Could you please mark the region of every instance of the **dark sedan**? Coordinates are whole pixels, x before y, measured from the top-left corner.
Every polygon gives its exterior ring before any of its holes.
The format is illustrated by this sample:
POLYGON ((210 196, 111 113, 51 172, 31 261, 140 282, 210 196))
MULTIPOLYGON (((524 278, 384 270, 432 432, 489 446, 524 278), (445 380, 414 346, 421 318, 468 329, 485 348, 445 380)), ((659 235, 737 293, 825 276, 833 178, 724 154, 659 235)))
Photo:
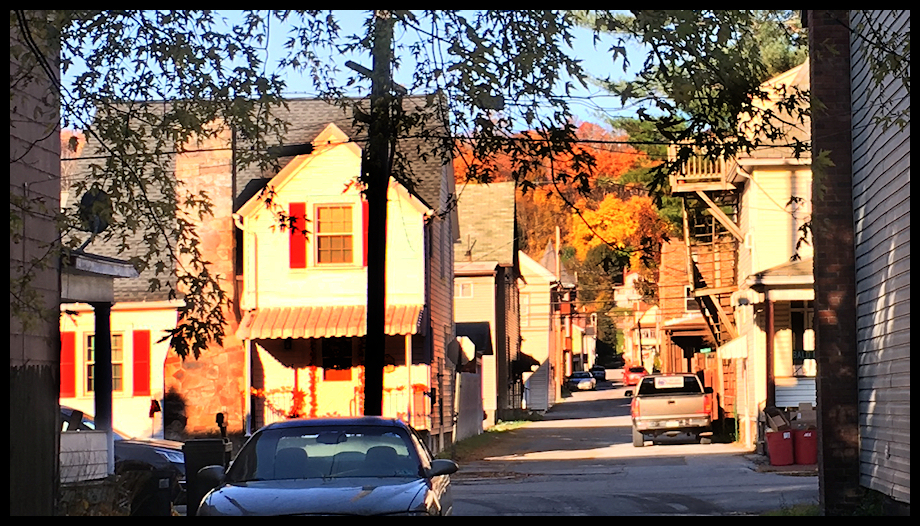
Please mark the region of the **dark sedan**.
MULTIPOLYGON (((133 470, 165 470, 171 472, 177 484, 176 491, 173 496, 176 503, 182 503, 184 499, 185 479, 185 458, 182 448, 184 443, 168 440, 137 438, 132 438, 122 432, 113 429, 116 471, 133 470)), ((68 432, 96 429, 93 417, 82 412, 66 406, 61 406, 61 431, 68 432)))
POLYGON ((598 383, 599 382, 606 381, 606 368, 602 366, 598 365, 593 365, 589 370, 589 371, 598 383))
POLYGON ((426 446, 416 432, 401 421, 379 417, 329 418, 279 422, 262 428, 249 439, 225 473, 221 466, 204 467, 198 474, 198 479, 214 487, 202 500, 196 515, 214 516, 270 515, 450 515, 453 507, 449 475, 457 470, 457 464, 449 460, 433 460, 426 446))

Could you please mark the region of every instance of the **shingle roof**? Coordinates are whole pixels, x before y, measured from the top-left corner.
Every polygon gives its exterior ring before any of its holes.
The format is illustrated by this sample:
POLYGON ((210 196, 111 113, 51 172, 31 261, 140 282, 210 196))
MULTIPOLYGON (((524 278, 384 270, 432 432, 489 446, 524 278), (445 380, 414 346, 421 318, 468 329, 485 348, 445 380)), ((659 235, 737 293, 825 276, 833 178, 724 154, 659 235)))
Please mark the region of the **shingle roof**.
MULTIPOLYGON (((366 126, 355 125, 352 110, 317 99, 287 99, 287 108, 275 108, 272 115, 289 123, 289 127, 285 137, 285 144, 301 144, 310 142, 332 122, 362 147, 366 144, 367 132, 366 126)), ((405 154, 410 165, 411 173, 408 180, 399 180, 432 208, 438 209, 440 205, 441 160, 433 155, 423 159, 419 152, 420 147, 425 154, 431 151, 437 146, 432 140, 418 137, 418 130, 404 134, 411 136, 398 141, 398 150, 405 154)), ((274 173, 262 173, 255 166, 239 171, 237 178, 237 188, 243 189, 254 180, 273 177, 274 173)), ((426 97, 417 96, 404 98, 404 107, 409 111, 432 111, 425 107, 426 97)), ((366 108, 366 100, 348 99, 366 108)), ((282 166, 292 158, 283 158, 279 160, 282 166)), ((430 125, 429 130, 438 133, 430 125)))
MULTIPOLYGON (((272 115, 290 123, 284 140, 284 144, 300 144, 310 142, 330 123, 334 123, 354 141, 363 146, 366 142, 366 130, 362 131, 355 125, 351 111, 322 100, 312 99, 288 99, 286 108, 275 108, 272 115)), ((434 210, 442 208, 442 159, 437 155, 424 155, 435 150, 440 144, 436 140, 419 137, 419 130, 403 132, 407 137, 399 141, 396 148, 405 155, 411 170, 410 180, 399 180, 434 210)), ((137 279, 121 279, 115 281, 115 301, 156 301, 168 299, 168 287, 164 286, 156 292, 147 292, 149 280, 155 277, 154 269, 148 269, 137 279)), ((256 166, 238 170, 236 177, 236 194, 233 205, 234 210, 258 192, 275 174, 261 172, 256 166)), ((128 241, 132 248, 127 252, 119 252, 117 244, 112 242, 105 243, 101 236, 87 248, 87 252, 114 258, 125 259, 142 254, 141 249, 135 248, 141 246, 145 232, 140 232, 128 241)), ((403 99, 407 113, 433 111, 426 104, 430 97, 412 96, 403 99)), ((79 160, 74 162, 75 178, 88 175, 90 163, 99 161, 79 160)), ((96 155, 94 142, 90 136, 83 151, 85 156, 96 155)), ((435 124, 428 124, 432 136, 447 136, 446 130, 442 134, 435 124)), ((167 269, 166 277, 160 276, 161 280, 171 279, 174 283, 174 269, 167 269)), ((170 175, 174 175, 175 161, 173 155, 168 162, 170 175)), ((155 190, 147 188, 153 198, 159 197, 155 190)), ((352 100, 360 105, 366 106, 366 101, 352 100)), ((281 167, 290 159, 280 159, 281 167)), ((246 148, 242 141, 238 148, 246 148)), ((72 201, 80 196, 71 196, 72 201)))
POLYGON ((515 182, 497 182, 489 184, 468 184, 458 190, 458 211, 460 230, 460 243, 455 246, 455 263, 460 264, 465 262, 496 261, 502 266, 515 266, 517 248, 515 214, 515 182))

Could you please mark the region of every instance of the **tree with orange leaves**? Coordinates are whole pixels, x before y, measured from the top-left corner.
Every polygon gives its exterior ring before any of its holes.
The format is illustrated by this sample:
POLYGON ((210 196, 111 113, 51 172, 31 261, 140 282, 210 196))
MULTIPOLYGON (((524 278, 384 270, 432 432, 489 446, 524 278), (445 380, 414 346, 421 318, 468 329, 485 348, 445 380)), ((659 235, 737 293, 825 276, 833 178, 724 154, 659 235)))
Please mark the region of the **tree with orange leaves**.
MULTIPOLYGON (((595 124, 584 122, 577 127, 576 135, 582 142, 575 146, 571 152, 544 159, 523 159, 502 154, 496 155, 485 161, 476 158, 472 148, 461 144, 454 159, 456 181, 460 186, 470 180, 471 175, 478 182, 518 181, 521 185, 517 197, 518 216, 520 229, 520 246, 528 255, 539 256, 548 242, 554 238, 556 226, 560 228, 563 237, 568 237, 572 226, 572 210, 576 207, 595 207, 608 195, 615 195, 623 199, 644 193, 639 184, 618 184, 622 175, 632 170, 647 166, 651 163, 646 153, 635 149, 624 142, 629 138, 624 134, 617 134, 595 124), (594 156, 595 161, 586 178, 576 181, 565 169, 572 164, 572 158, 586 152, 594 156), (522 173, 528 176, 526 180, 521 177, 522 173)), ((510 140, 535 140, 534 132, 524 132, 510 140)))
POLYGON ((624 200, 610 193, 605 197, 596 208, 587 207, 585 201, 580 202, 579 211, 574 214, 571 233, 567 241, 575 248, 578 259, 583 261, 591 248, 602 244, 606 244, 622 255, 629 257, 630 267, 639 269, 642 265, 642 258, 651 256, 650 252, 668 235, 669 225, 660 215, 651 198, 647 196, 634 196, 624 200))

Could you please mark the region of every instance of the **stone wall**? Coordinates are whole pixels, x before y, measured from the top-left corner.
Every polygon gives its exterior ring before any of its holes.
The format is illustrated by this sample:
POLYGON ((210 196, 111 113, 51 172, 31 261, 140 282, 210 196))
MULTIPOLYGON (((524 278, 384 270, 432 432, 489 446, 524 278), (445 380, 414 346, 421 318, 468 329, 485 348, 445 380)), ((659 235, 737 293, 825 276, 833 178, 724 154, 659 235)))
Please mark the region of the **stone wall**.
MULTIPOLYGON (((170 353, 165 363, 165 389, 179 393, 185 403, 184 430, 180 431, 174 423, 167 432, 178 438, 214 433, 218 431, 215 421, 215 414, 223 412, 229 433, 241 433, 245 428, 244 418, 247 383, 245 377, 245 359, 243 342, 234 335, 240 320, 232 304, 224 313, 226 324, 223 345, 212 343, 196 360, 192 355, 183 361, 174 353, 170 353)), ((210 272, 220 277, 223 288, 229 298, 234 298, 235 271, 234 267, 233 184, 233 173, 230 130, 224 130, 214 138, 204 139, 188 145, 187 149, 196 151, 179 155, 176 159, 176 177, 181 182, 179 200, 181 204, 185 192, 196 195, 203 190, 212 202, 213 215, 200 219, 196 216, 188 218, 195 220, 201 244, 200 249, 205 259, 210 262, 210 272)))

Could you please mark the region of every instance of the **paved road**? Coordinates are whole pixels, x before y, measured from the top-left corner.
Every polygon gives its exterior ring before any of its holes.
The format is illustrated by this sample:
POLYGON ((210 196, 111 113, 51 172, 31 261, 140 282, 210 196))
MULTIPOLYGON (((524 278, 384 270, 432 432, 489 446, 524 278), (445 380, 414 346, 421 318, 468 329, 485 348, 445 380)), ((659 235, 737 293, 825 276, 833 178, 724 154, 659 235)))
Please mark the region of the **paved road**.
POLYGON ((597 391, 576 393, 547 413, 545 420, 529 423, 526 427, 506 433, 489 456, 480 461, 461 465, 461 471, 454 476, 455 515, 713 515, 754 514, 795 504, 818 502, 817 476, 794 476, 757 472, 748 451, 734 444, 699 444, 689 439, 665 438, 661 444, 637 448, 632 447, 628 399, 623 397, 624 388, 616 381, 602 383, 597 391))

